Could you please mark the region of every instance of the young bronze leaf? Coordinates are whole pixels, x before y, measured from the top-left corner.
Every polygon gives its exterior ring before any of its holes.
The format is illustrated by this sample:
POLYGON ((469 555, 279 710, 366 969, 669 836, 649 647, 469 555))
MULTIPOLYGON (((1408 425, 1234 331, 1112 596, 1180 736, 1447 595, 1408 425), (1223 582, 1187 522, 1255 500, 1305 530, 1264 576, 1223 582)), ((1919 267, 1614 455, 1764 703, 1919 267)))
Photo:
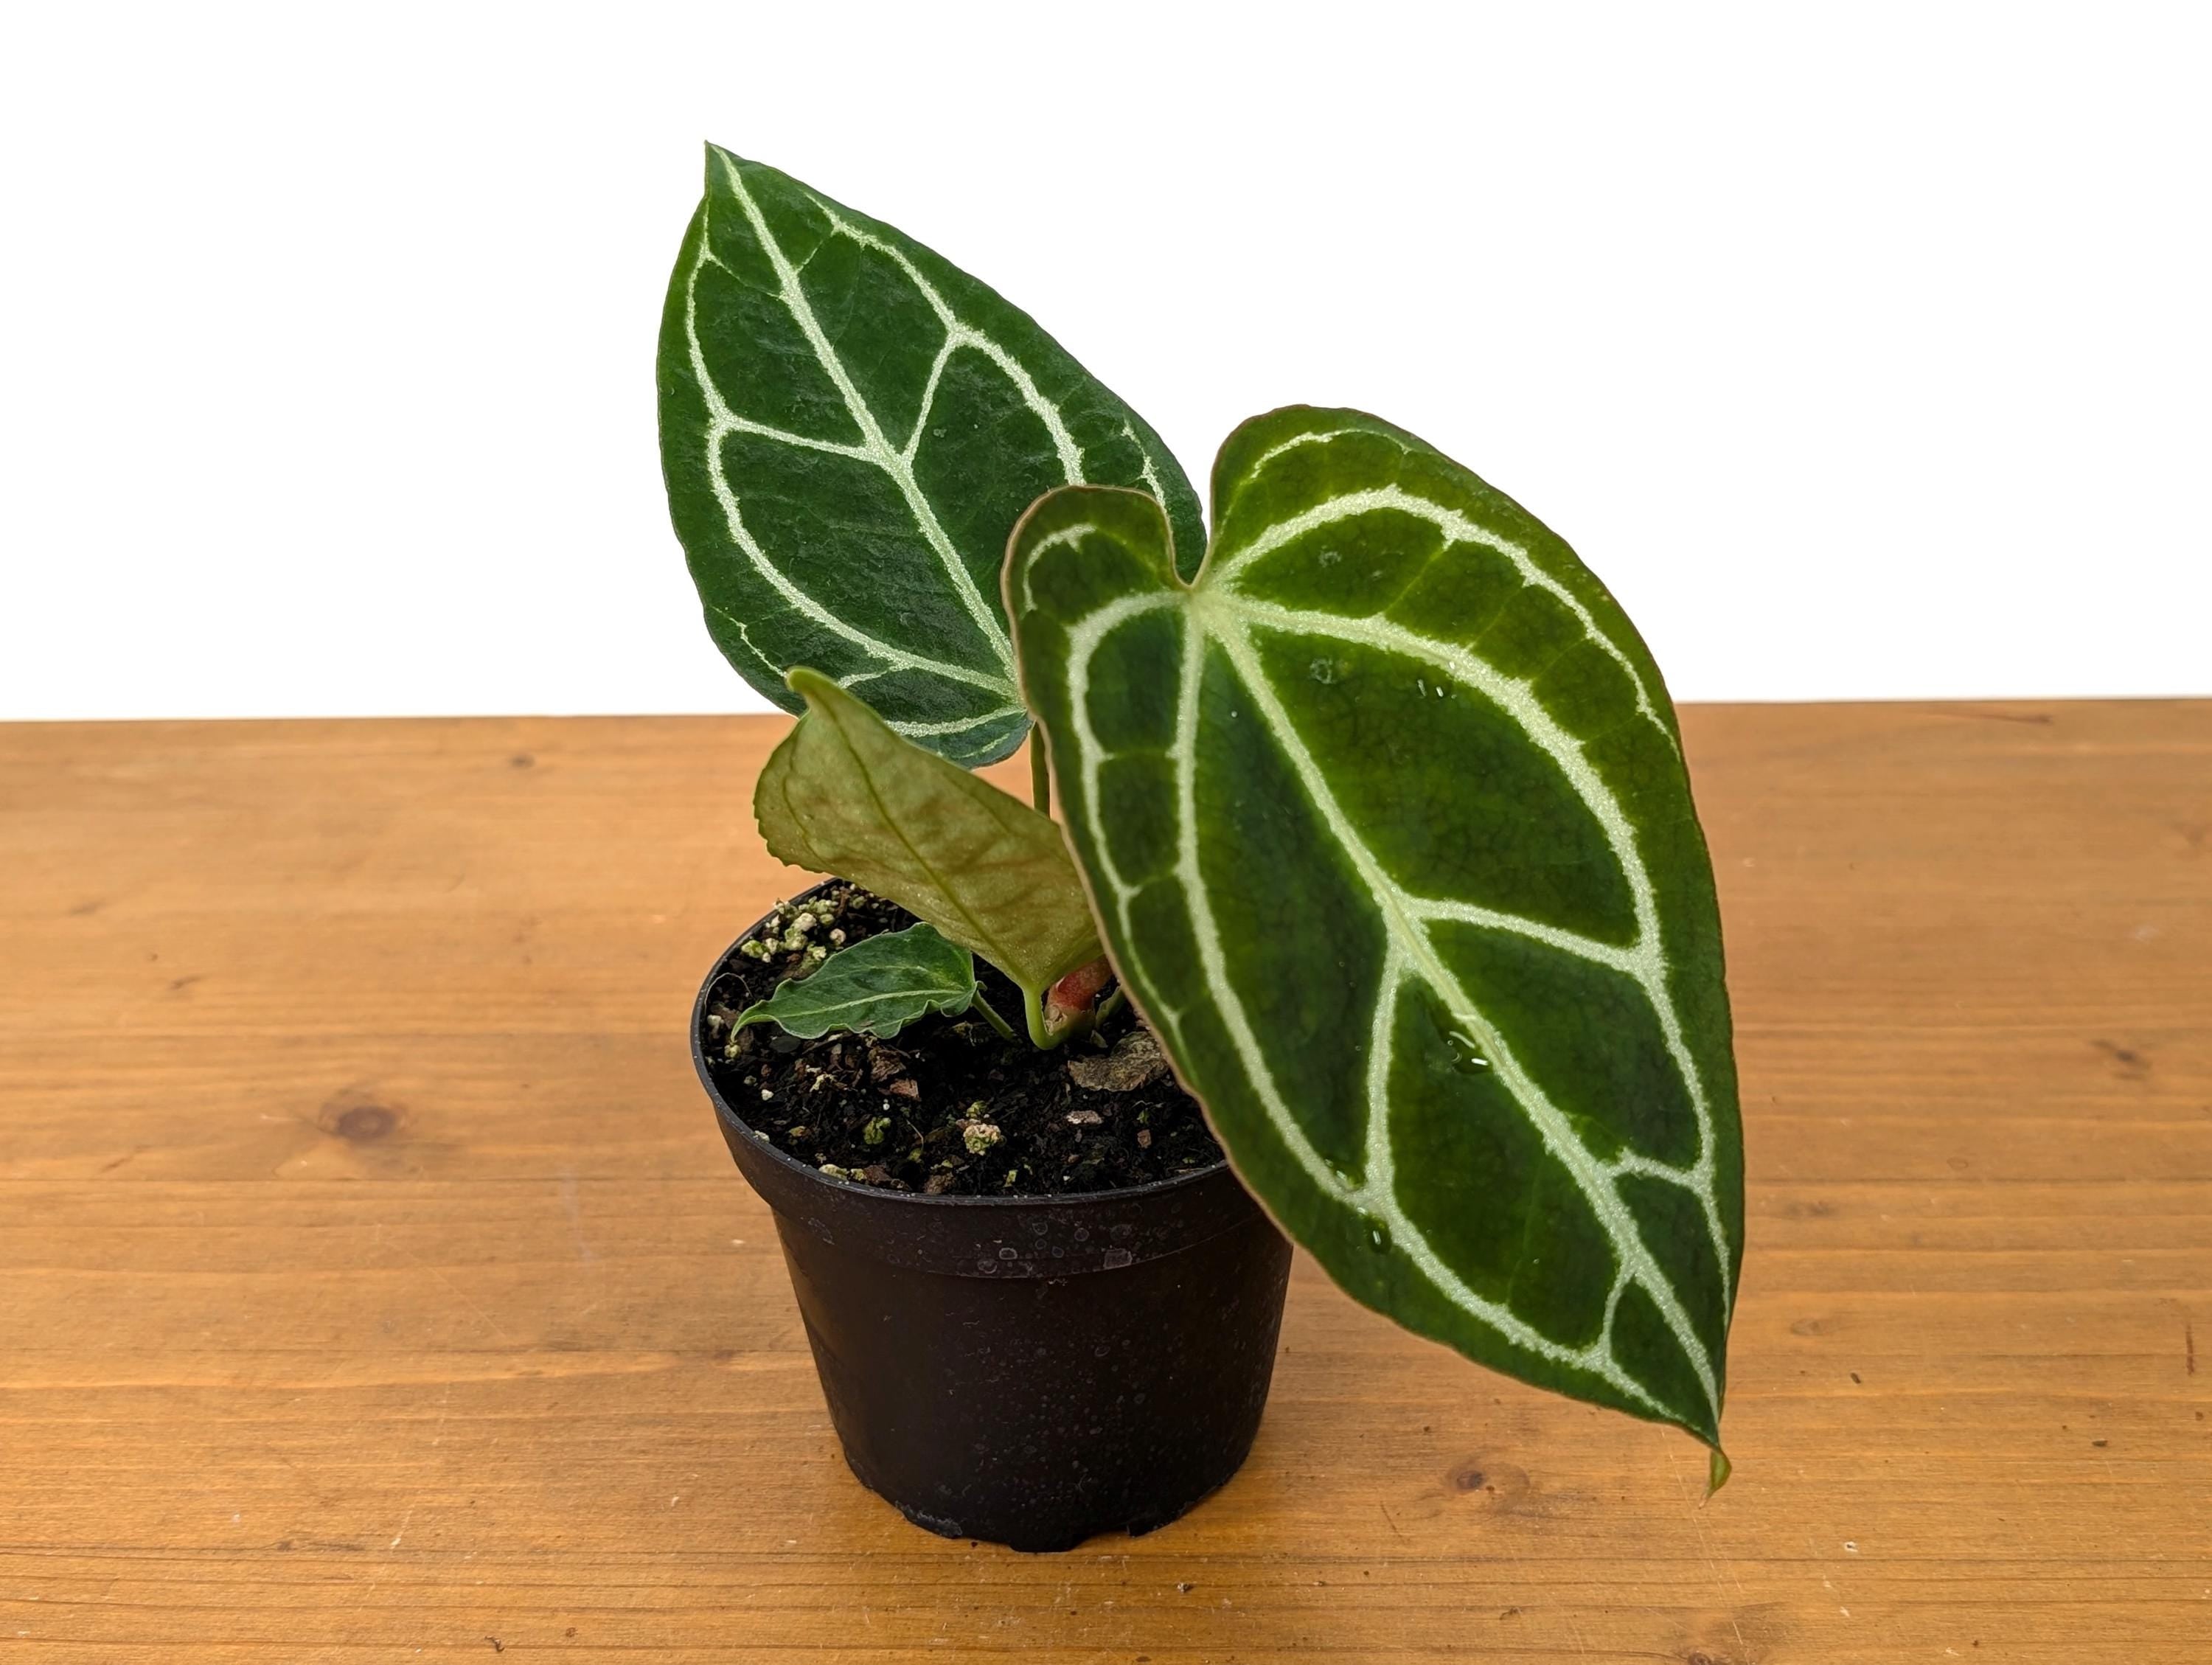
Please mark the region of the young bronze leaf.
POLYGON ((1740 1134, 1716 897, 1667 693, 1646 650, 1613 600, 1565 544, 1517 505, 1414 437, 1359 412, 1292 408, 1250 422, 1229 439, 1213 474, 1214 544, 1194 584, 1177 576, 1158 509, 1139 495, 1091 488, 1054 491, 1017 529, 1006 579, 1024 685, 1042 726, 1065 815, 1118 967, 1252 1189, 1348 1291, 1411 1328, 1528 1381, 1684 1428, 1717 1444, 1726 1340, 1741 1240, 1740 1134))
POLYGON ((786 980, 768 999, 748 1006, 732 1024, 733 1030, 757 1023, 773 1022, 793 1036, 811 1040, 832 1030, 866 1031, 888 1039, 930 1011, 954 1016, 967 1010, 976 996, 976 981, 972 955, 924 923, 902 931, 880 934, 834 952, 806 978, 786 980))
POLYGON ((1021 312, 919 244, 769 167, 708 146, 704 198, 684 237, 668 291, 659 349, 660 443, 670 507, 716 643, 754 688, 794 711, 782 673, 800 664, 855 688, 902 734, 970 766, 1011 754, 1025 732, 998 581, 1009 532, 1023 509, 1045 489, 1081 481, 1140 487, 1164 503, 1193 568, 1203 547, 1196 495, 1155 432, 1021 312))
POLYGON ((755 813, 770 853, 795 866, 844 878, 901 905, 959 945, 980 954, 1036 999, 1062 974, 1100 954, 1095 926, 1060 830, 1053 821, 986 781, 896 734, 861 701, 810 669, 792 671, 789 686, 805 701, 806 713, 768 761, 756 788, 755 813))

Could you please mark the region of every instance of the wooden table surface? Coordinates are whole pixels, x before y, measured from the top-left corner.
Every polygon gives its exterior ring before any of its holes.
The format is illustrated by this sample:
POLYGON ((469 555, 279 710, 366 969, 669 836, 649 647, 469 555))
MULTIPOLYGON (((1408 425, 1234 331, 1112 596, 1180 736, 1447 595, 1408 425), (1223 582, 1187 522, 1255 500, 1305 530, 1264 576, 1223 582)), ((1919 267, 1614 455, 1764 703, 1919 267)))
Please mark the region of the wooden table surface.
POLYGON ((853 1482, 836 1455, 768 1218, 733 1170, 689 1066, 684 1026, 697 980, 721 946, 795 878, 762 853, 745 805, 780 720, 732 719, 21 726, 0 740, 0 1662, 587 1660, 854 1662, 940 1656, 1192 1664, 1317 1655, 1342 1664, 1447 1658, 1613 1662, 2205 1662, 2212 1645, 2212 703, 1692 708, 1684 721, 1725 903, 1747 1116, 1750 1233, 1726 1417, 1736 1478, 1705 1504, 1703 1454, 1680 1435, 1525 1390, 1394 1331, 1299 1265, 1272 1404, 1249 1465, 1220 1496, 1167 1530, 1042 1559, 925 1536, 853 1482))

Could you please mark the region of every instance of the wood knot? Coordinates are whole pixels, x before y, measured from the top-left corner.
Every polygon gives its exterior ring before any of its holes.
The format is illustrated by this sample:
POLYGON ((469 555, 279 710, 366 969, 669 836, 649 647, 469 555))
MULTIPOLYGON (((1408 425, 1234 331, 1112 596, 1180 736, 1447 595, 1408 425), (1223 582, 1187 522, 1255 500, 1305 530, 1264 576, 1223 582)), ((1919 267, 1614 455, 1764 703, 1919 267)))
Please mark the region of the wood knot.
POLYGON ((1454 1462, 1443 1475, 1445 1495, 1469 1499, 1472 1505, 1487 1511, 1517 1513, 1531 1506, 1533 1500, 1527 1473, 1492 1454, 1477 1453, 1454 1462))
POLYGON ((337 1095, 324 1105, 316 1121, 325 1133, 355 1145, 369 1145, 386 1140, 399 1129, 404 1116, 401 1109, 369 1099, 355 1091, 337 1095))
POLYGON ((2106 1039, 2097 1039, 2091 1043, 2112 1061, 2111 1073, 2122 1079, 2138 1081, 2147 1079, 2152 1072, 2151 1060, 2144 1050, 2120 1045, 2106 1039))
POLYGON ((368 1104, 356 1106, 343 1112, 337 1117, 334 1129, 338 1136, 356 1142, 371 1142, 385 1138, 397 1127, 398 1118, 392 1111, 380 1105, 368 1104))

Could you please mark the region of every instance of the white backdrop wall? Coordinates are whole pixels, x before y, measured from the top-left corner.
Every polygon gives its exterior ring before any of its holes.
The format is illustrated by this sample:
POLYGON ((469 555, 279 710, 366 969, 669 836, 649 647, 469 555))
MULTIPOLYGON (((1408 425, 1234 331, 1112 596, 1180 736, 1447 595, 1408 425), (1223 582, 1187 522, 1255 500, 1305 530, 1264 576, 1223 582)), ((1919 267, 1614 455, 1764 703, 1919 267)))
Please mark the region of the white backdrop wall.
POLYGON ((707 641, 660 504, 651 366, 660 295, 710 137, 909 231, 1021 303, 1159 427, 1195 478, 1237 419, 1288 401, 1354 404, 1407 425, 1520 498, 1571 540, 1636 617, 1685 699, 2212 693, 2212 550, 2203 503, 2212 442, 2212 11, 2198 5, 1583 6, 763 4, 15 6, 1 27, 0 718, 756 709, 707 641))

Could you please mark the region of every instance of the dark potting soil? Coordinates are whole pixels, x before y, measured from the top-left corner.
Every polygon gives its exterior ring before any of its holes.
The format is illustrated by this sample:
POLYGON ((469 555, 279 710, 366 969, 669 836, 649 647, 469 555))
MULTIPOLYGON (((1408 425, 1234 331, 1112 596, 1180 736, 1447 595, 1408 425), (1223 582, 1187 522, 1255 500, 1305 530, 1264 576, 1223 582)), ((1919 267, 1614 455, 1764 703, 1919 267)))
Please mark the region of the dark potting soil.
POLYGON ((933 1194, 1028 1195, 1103 1191, 1139 1185, 1214 1165, 1223 1158, 1197 1104, 1176 1083, 1156 1041, 1124 1001, 1086 1038, 1041 1052, 1020 1033, 1020 994, 997 969, 976 962, 985 999, 1018 1030, 1009 1042, 979 1015, 923 1017, 889 1040, 846 1032, 803 1041, 768 1023, 731 1030, 737 1014, 819 962, 810 948, 836 949, 915 922, 904 908, 841 880, 810 900, 781 903, 754 938, 762 957, 733 951, 718 969, 708 1004, 703 1047, 722 1096, 749 1127, 793 1157, 856 1182, 933 1194))

